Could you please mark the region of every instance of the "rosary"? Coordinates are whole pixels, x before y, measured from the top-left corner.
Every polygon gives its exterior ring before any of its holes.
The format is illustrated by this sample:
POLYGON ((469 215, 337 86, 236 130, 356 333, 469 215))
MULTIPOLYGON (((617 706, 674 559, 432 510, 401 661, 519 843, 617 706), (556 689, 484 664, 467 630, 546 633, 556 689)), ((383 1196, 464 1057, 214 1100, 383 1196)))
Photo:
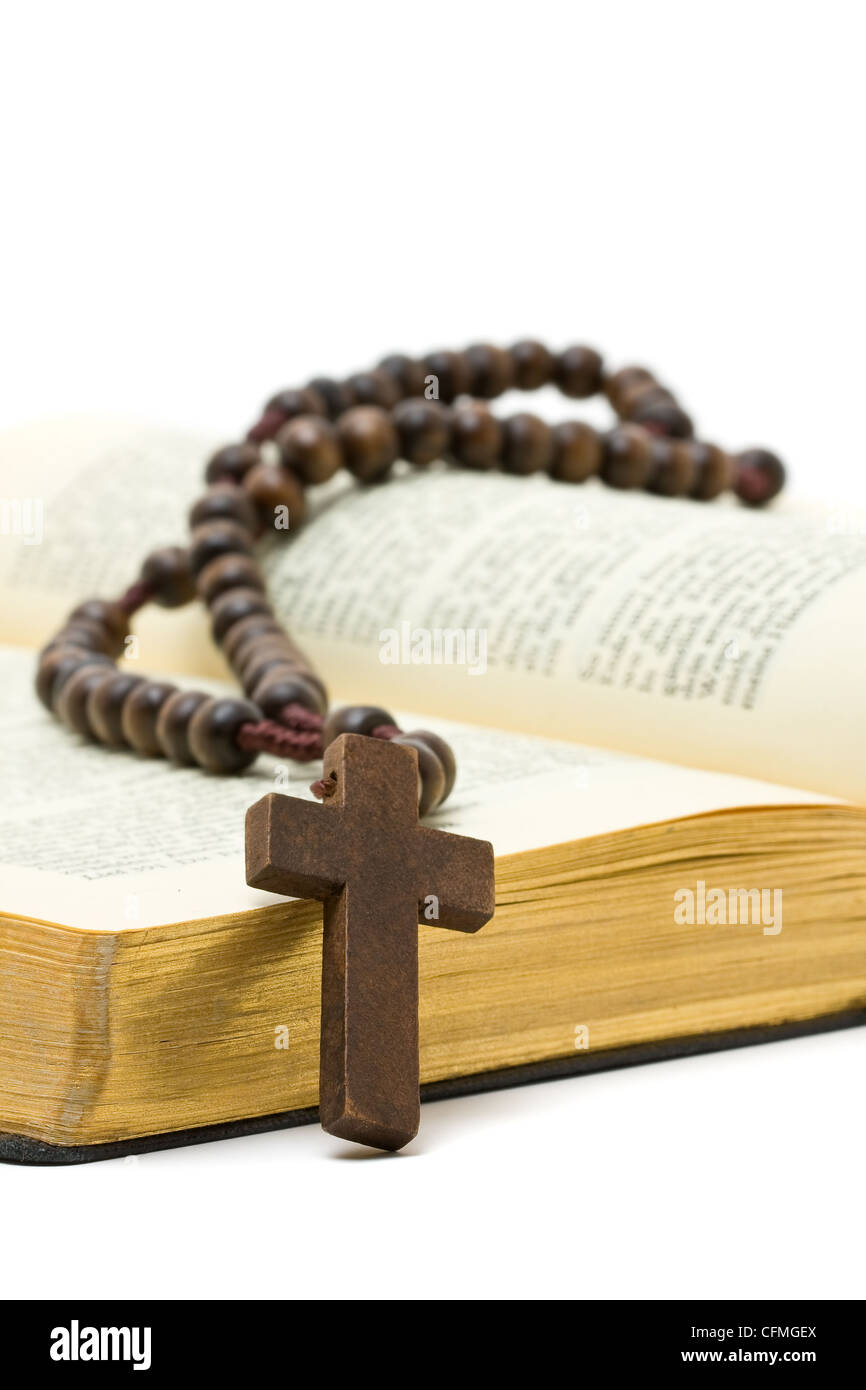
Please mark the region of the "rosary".
POLYGON ((70 730, 94 741, 222 774, 241 772, 262 752, 303 762, 324 759, 322 775, 310 788, 323 805, 271 792, 248 809, 246 827, 246 882, 261 890, 324 902, 319 1118, 326 1130, 345 1139, 395 1151, 415 1137, 420 1121, 417 929, 418 921, 471 933, 483 926, 494 912, 493 853, 490 843, 444 832, 418 822, 446 800, 456 781, 456 761, 448 743, 430 731, 402 732, 385 709, 361 706, 328 711, 327 689, 309 661, 276 619, 253 551, 280 512, 302 523, 306 485, 322 484, 344 467, 363 485, 382 482, 398 458, 420 468, 439 460, 476 470, 501 469, 521 476, 543 471, 566 484, 596 476, 610 487, 709 501, 729 489, 746 505, 762 506, 781 491, 786 473, 776 455, 759 448, 734 455, 694 438, 691 418, 648 370, 631 366, 608 374, 597 351, 578 345, 556 354, 527 339, 507 350, 486 344, 414 358, 397 354, 343 381, 323 377, 273 396, 243 442, 222 448, 206 464, 206 491, 190 510, 190 546, 160 549, 146 558, 136 582, 116 601, 90 599, 78 605, 38 658, 37 696, 70 730), (247 697, 211 697, 115 668, 134 613, 151 601, 172 609, 199 597, 208 608, 212 634, 247 697), (604 434, 579 420, 551 425, 525 411, 500 421, 484 403, 511 389, 527 391, 552 383, 569 399, 605 394, 620 423, 604 434))

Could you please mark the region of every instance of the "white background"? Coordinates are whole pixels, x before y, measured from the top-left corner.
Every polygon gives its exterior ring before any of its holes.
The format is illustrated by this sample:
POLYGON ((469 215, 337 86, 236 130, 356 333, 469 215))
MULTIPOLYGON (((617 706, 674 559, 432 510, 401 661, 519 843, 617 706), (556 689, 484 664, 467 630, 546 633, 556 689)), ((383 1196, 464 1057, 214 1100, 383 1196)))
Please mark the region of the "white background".
MULTIPOLYGON (((706 435, 732 447, 765 442, 786 458, 800 493, 863 500, 863 122, 861 14, 855 4, 472 3, 329 5, 101 4, 7 6, 0 30, 2 245, 0 249, 0 425, 67 411, 117 410, 233 436, 274 388, 367 365, 386 352, 539 335, 555 346, 590 341, 618 361, 649 362, 676 390, 706 435)), ((361 1157, 313 1128, 68 1171, 0 1169, 3 1238, 0 1290, 8 1295, 514 1298, 863 1295, 863 1033, 859 1031, 425 1107, 421 1139, 401 1158, 361 1157)))

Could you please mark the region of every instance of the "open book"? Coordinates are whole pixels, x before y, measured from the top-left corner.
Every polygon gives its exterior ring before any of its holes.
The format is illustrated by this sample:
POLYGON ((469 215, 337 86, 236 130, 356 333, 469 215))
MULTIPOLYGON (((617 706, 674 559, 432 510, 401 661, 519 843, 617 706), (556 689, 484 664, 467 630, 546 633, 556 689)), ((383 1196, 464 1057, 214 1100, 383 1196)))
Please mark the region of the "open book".
MULTIPOLYGON (((428 469, 364 491, 339 478, 314 497, 315 524, 271 545, 264 559, 273 604, 322 672, 336 701, 384 704, 404 727, 434 727, 455 746, 458 786, 431 823, 494 841, 498 911, 476 938, 420 927, 421 1075, 428 1096, 861 1020, 866 992, 866 810, 866 756, 860 730, 865 694, 866 537, 837 531, 814 518, 568 487, 551 481, 428 469)), ((317 1100, 320 908, 253 891, 244 882, 244 809, 271 789, 303 796, 315 770, 262 757, 243 777, 220 779, 84 744, 56 725, 31 694, 34 653, 79 599, 122 591, 149 549, 184 539, 186 509, 201 488, 202 461, 214 442, 116 420, 78 420, 14 431, 0 438, 0 678, 4 695, 0 725, 0 1157, 67 1161, 309 1119, 317 1100)), ((134 621, 136 670, 178 674, 202 689, 228 678, 200 606, 146 611, 134 621)))

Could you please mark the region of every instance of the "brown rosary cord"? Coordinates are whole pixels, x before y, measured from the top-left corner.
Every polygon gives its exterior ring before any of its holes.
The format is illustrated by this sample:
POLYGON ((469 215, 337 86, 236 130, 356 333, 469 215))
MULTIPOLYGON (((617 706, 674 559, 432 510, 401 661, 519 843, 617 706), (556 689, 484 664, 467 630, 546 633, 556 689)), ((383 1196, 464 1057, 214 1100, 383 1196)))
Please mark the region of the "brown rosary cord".
MULTIPOLYGON (((417 750, 421 814, 445 801, 457 771, 450 746, 429 730, 402 734, 387 710, 353 706, 327 714, 326 686, 274 615, 253 550, 255 541, 284 513, 294 528, 304 519, 306 486, 322 484, 345 466, 361 484, 382 481, 399 457, 420 468, 438 459, 477 471, 498 468, 520 476, 542 471, 565 484, 596 477, 609 486, 708 501, 731 489, 745 505, 762 506, 781 490, 786 472, 776 456, 761 448, 734 455, 693 437, 693 423, 671 392, 645 368, 626 367, 608 375, 597 351, 576 345, 555 354, 539 342, 524 340, 507 349, 479 343, 461 352, 439 350, 419 359, 397 354, 343 381, 323 377, 271 397, 243 442, 219 449, 205 467, 207 490, 190 511, 190 548, 171 547, 151 553, 133 584, 115 602, 93 598, 78 605, 40 655, 35 684, 39 699, 70 729, 92 740, 220 773, 238 772, 263 752, 301 762, 316 760, 339 734, 351 732, 403 742, 417 750), (129 618, 150 600, 168 608, 179 606, 199 596, 210 612, 212 633, 248 698, 214 698, 115 668, 124 649, 129 618), (605 434, 580 421, 549 422, 524 411, 499 420, 484 403, 512 389, 528 391, 552 383, 570 400, 604 393, 620 422, 605 434), (269 461, 261 446, 277 451, 278 462, 269 461)), ((319 779, 312 790, 325 797, 329 788, 319 779)))

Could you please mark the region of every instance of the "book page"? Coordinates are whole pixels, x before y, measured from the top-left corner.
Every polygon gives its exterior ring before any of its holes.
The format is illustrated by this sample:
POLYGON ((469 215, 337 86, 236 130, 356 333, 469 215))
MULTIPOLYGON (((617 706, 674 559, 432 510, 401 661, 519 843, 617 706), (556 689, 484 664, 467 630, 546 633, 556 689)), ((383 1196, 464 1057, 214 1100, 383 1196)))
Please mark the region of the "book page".
MULTIPOLYGON (((244 815, 249 805, 272 790, 306 798, 318 768, 262 757, 240 777, 218 777, 86 743, 59 726, 35 700, 31 689, 33 654, 20 649, 0 648, 2 791, 0 802, 0 915, 37 919, 87 929, 115 931, 237 913, 274 902, 274 896, 246 887, 244 869, 244 815)), ((435 720, 434 726, 455 748, 459 775, 452 797, 426 824, 491 840, 497 857, 638 825, 742 805, 803 804, 823 800, 807 793, 568 744, 435 720)), ((419 727, 416 716, 402 715, 406 727, 419 727)))
MULTIPOLYGON (((549 481, 435 468, 412 472, 398 466, 387 486, 359 488, 342 476, 310 495, 315 524, 265 546, 263 560, 275 608, 317 663, 337 700, 411 707, 430 715, 572 740, 817 790, 866 803, 866 755, 859 725, 866 697, 866 534, 835 524, 831 512, 811 518, 777 509, 762 514, 722 502, 710 506, 549 481)), ((66 422, 23 430, 0 440, 1 489, 10 499, 45 496, 44 534, 39 545, 9 534, 0 543, 0 638, 33 645, 45 637, 79 596, 122 591, 150 548, 184 540, 184 513, 198 490, 208 442, 115 420, 66 422)), ((141 668, 226 676, 199 604, 172 613, 152 606, 135 618, 141 668)))

